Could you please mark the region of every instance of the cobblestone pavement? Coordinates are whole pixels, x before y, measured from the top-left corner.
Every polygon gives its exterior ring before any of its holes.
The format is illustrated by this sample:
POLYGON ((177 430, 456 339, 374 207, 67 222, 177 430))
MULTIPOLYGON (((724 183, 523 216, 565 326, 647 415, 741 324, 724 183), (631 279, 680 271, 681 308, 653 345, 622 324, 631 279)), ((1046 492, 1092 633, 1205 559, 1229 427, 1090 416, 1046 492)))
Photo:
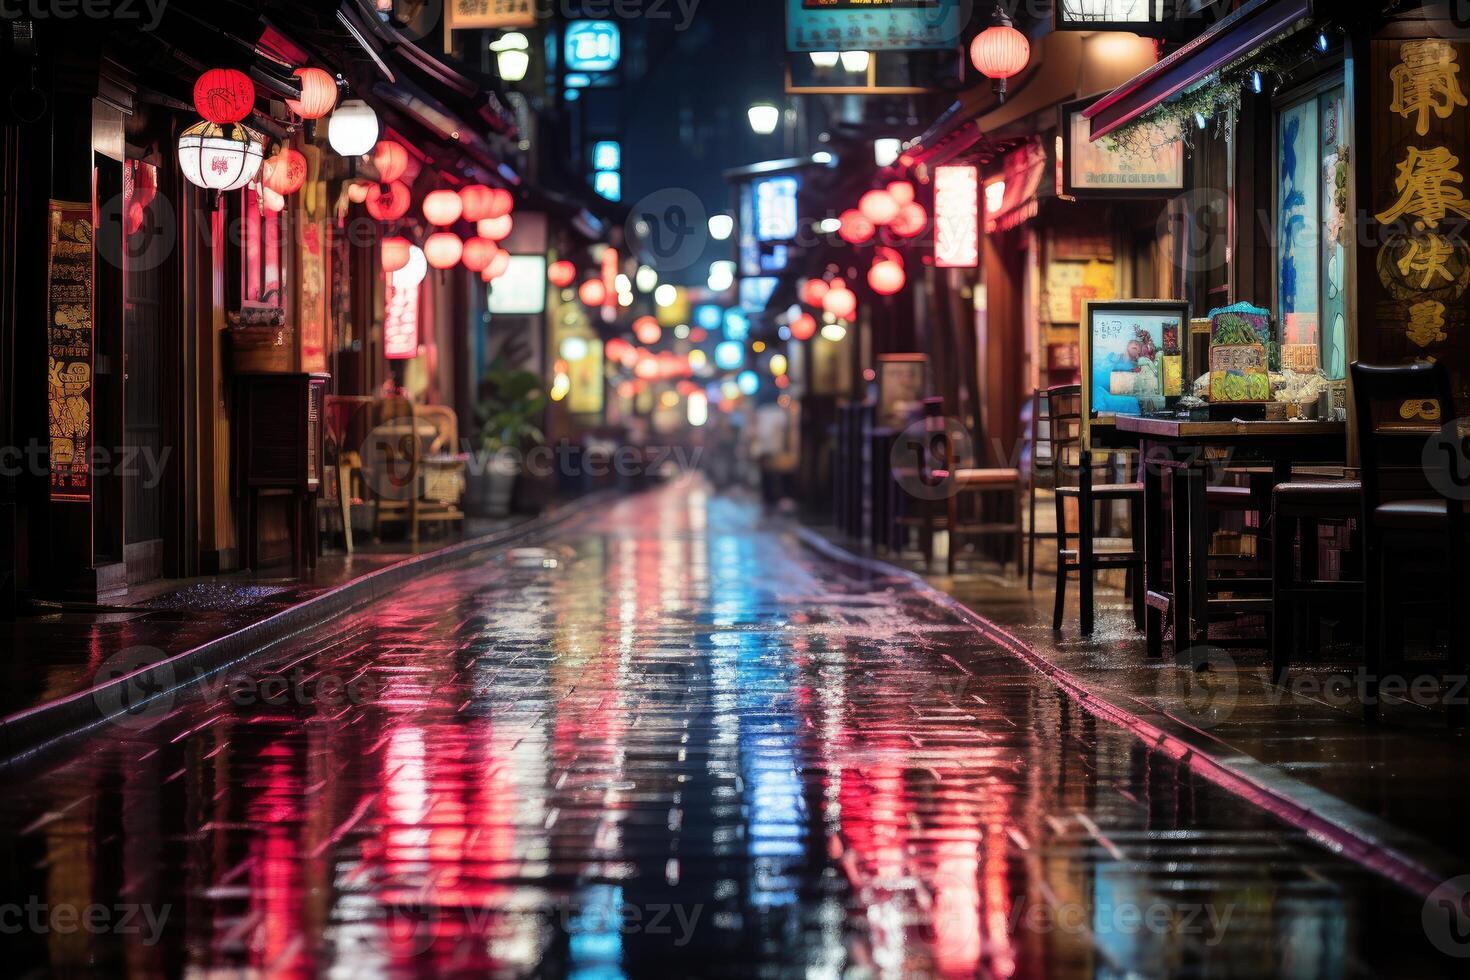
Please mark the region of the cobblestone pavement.
POLYGON ((5 841, 1 918, 10 975, 196 974, 244 968, 256 975, 732 976, 1425 975, 1456 972, 1445 952, 1470 952, 1436 911, 1201 780, 1084 710, 901 580, 882 580, 808 552, 751 505, 683 483, 579 517, 539 545, 420 581, 390 601, 295 642, 191 697, 150 705, 89 742, 65 765, 25 776, 0 799, 0 838, 5 841))

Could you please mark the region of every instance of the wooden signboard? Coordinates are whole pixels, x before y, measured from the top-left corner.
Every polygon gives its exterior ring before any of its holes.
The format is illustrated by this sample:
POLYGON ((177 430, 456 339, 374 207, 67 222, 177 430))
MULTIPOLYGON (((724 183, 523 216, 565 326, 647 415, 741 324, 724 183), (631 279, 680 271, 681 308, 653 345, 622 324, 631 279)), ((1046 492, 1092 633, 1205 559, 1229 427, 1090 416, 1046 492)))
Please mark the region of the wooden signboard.
POLYGON ((877 421, 879 426, 897 431, 904 429, 927 392, 927 356, 921 353, 896 353, 878 355, 878 395, 877 421))
POLYGON ((1359 68, 1367 106, 1359 111, 1360 129, 1367 130, 1358 180, 1359 201, 1369 220, 1358 247, 1359 304, 1357 358, 1367 363, 1401 363, 1434 360, 1449 366, 1460 415, 1470 414, 1470 224, 1470 199, 1466 196, 1470 162, 1470 44, 1461 33, 1422 20, 1404 18, 1388 24, 1370 44, 1359 68))
POLYGON ((94 265, 93 216, 91 203, 52 201, 49 212, 47 300, 47 326, 51 500, 90 502, 92 490, 94 315, 93 288, 94 265))

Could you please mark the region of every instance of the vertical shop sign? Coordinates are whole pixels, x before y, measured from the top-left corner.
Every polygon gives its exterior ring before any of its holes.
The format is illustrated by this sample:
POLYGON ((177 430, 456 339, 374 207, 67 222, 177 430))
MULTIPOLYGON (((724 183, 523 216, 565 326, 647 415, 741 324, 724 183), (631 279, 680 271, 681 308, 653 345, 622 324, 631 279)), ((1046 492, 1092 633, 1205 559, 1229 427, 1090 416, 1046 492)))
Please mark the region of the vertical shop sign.
POLYGON ((52 200, 49 209, 47 301, 47 331, 51 496, 52 500, 90 502, 92 487, 90 462, 92 453, 94 317, 93 296, 94 254, 92 204, 52 200))
POLYGON ((979 182, 978 167, 967 165, 938 166, 935 170, 935 219, 936 241, 935 251, 936 265, 942 268, 972 268, 978 265, 979 208, 978 193, 979 182))
POLYGON ((1470 45, 1437 38, 1374 41, 1372 68, 1372 210, 1380 232, 1366 250, 1374 277, 1366 278, 1372 302, 1365 301, 1359 356, 1364 361, 1442 361, 1451 367, 1457 396, 1464 402, 1470 393, 1470 305, 1465 298, 1470 282, 1470 201, 1465 194, 1465 181, 1470 162, 1470 109, 1464 72, 1470 63, 1470 45))

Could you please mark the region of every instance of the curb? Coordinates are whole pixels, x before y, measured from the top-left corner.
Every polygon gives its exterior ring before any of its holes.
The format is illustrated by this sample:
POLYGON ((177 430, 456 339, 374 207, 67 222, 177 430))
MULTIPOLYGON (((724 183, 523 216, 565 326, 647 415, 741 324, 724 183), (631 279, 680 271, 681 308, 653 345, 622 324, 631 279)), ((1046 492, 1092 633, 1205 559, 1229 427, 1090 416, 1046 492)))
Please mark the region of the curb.
POLYGON ((250 659, 281 643, 386 595, 416 577, 442 570, 480 554, 549 530, 619 494, 608 490, 593 493, 512 527, 389 564, 320 593, 271 616, 111 680, 0 719, 0 773, 35 762, 88 735, 125 712, 105 710, 104 705, 121 705, 129 688, 155 691, 147 699, 133 702, 134 709, 162 697, 176 697, 209 676, 250 659))
POLYGON ((912 572, 878 559, 852 553, 805 526, 793 528, 801 543, 826 557, 903 581, 978 630, 985 637, 1047 677, 1093 715, 1128 730, 1154 750, 1184 764, 1216 786, 1301 831, 1328 850, 1361 865, 1427 900, 1448 880, 1464 872, 1457 859, 1427 841, 1399 830, 1388 822, 1239 751, 1203 731, 1187 726, 1137 697, 1103 691, 1047 659, 1021 639, 912 572))

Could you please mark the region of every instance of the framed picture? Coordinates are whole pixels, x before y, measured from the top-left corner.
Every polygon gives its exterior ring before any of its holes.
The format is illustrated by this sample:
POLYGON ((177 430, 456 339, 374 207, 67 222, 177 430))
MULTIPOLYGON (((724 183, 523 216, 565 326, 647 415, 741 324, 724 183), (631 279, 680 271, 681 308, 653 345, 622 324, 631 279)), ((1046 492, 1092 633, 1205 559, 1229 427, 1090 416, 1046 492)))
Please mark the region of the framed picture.
POLYGON ((1090 140, 1090 122, 1081 113, 1102 96, 1095 95, 1060 105, 1059 131, 1062 141, 1061 179, 1063 196, 1081 199, 1111 199, 1144 198, 1174 194, 1184 189, 1184 147, 1175 123, 1171 129, 1156 125, 1148 135, 1152 149, 1138 152, 1122 152, 1107 136, 1095 142, 1090 140))
POLYGON ((1118 414, 1139 415, 1162 411, 1184 393, 1183 367, 1188 363, 1189 323, 1189 304, 1182 301, 1144 299, 1086 303, 1081 326, 1082 398, 1084 420, 1118 414))
POLYGON ((904 428, 926 393, 927 377, 927 355, 919 353, 897 353, 878 355, 878 393, 877 421, 879 426, 897 431, 904 428))

